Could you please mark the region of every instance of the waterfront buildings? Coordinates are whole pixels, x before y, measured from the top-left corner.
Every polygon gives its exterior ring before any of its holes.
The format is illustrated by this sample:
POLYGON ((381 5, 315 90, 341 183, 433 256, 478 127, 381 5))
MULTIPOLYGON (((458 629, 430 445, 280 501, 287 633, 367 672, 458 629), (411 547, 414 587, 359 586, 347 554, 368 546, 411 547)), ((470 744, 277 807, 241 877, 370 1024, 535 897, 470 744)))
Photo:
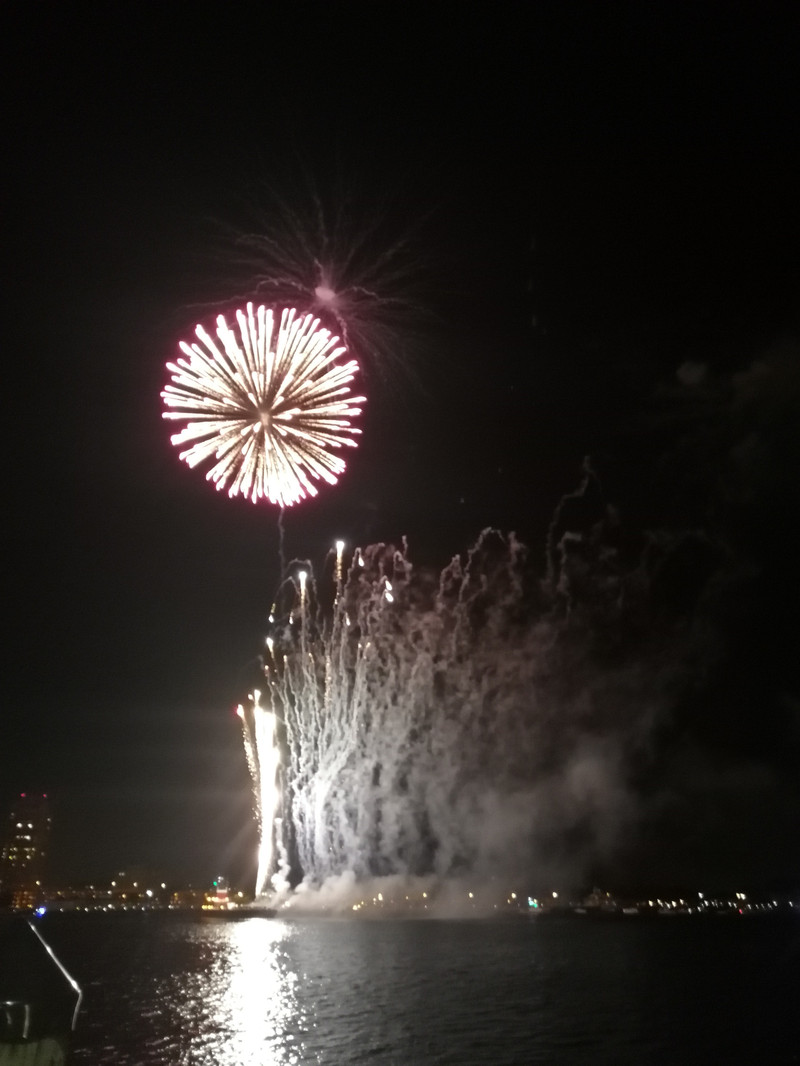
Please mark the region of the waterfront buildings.
POLYGON ((15 907, 25 908, 36 906, 40 900, 48 850, 51 825, 50 811, 46 793, 22 793, 14 800, 5 828, 0 856, 0 898, 15 907))

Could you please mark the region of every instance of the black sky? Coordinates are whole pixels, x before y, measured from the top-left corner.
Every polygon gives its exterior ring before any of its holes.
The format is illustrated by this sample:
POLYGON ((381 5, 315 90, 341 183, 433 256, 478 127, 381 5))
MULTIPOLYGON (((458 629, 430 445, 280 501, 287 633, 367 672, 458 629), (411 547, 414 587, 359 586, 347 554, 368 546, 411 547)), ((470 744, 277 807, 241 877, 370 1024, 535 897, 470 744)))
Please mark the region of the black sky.
POLYGON ((251 669, 277 575, 277 516, 217 494, 176 459, 159 412, 165 362, 199 315, 191 305, 215 298, 225 262, 209 265, 219 223, 246 225, 248 200, 261 182, 288 192, 299 167, 324 186, 339 174, 370 209, 388 195, 399 230, 414 222, 421 289, 416 383, 375 378, 362 447, 339 485, 285 516, 287 552, 320 560, 337 535, 352 543, 409 536, 414 556, 441 566, 488 525, 517 530, 544 566, 544 536, 559 498, 578 484, 583 457, 591 454, 608 503, 617 507, 633 544, 649 529, 708 531, 760 575, 730 600, 739 626, 721 625, 720 708, 708 715, 707 689, 672 715, 666 733, 685 730, 692 743, 665 745, 661 769, 674 803, 656 836, 639 842, 644 872, 695 875, 710 849, 712 874, 796 876, 798 715, 793 606, 798 570, 790 516, 795 501, 800 208, 798 162, 798 18, 776 5, 540 4, 444 14, 415 14, 403 5, 296 8, 127 4, 79 9, 45 3, 4 8, 4 375, 7 625, 0 751, 0 802, 37 787, 53 796, 56 870, 75 878, 133 862, 196 878, 241 861, 247 844, 248 783, 236 723, 228 716, 251 669), (680 835, 712 762, 719 770, 718 802, 703 807, 708 832, 671 864, 662 851, 680 835), (727 811, 735 811, 747 840, 768 840, 768 860, 741 857, 727 811), (738 773, 754 743, 753 716, 764 748, 738 773), (772 804, 760 823, 749 807, 766 796, 772 804), (768 784, 747 791, 762 770, 768 784), (695 366, 700 385, 686 393, 695 366))

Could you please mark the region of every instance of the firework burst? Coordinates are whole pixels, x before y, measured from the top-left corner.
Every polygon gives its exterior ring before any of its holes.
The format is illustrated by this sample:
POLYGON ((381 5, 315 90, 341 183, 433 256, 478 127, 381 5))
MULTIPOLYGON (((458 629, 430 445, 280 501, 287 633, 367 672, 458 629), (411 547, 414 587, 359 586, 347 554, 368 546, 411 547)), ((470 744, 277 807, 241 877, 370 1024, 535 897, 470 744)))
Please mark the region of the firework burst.
POLYGON ((256 225, 248 230, 227 232, 226 269, 240 272, 248 291, 272 306, 294 306, 319 317, 324 324, 337 332, 365 366, 391 378, 397 370, 410 373, 409 355, 420 320, 426 317, 420 297, 421 282, 427 272, 421 256, 413 251, 413 231, 404 232, 391 222, 397 218, 401 208, 388 202, 371 209, 342 190, 326 198, 311 184, 301 180, 294 196, 295 203, 267 191, 267 209, 256 209, 256 225))
POLYGON ((351 396, 349 384, 359 369, 356 361, 337 362, 346 348, 310 314, 298 317, 294 309, 281 311, 277 332, 272 310, 248 303, 245 311, 236 311, 238 333, 229 327, 223 315, 217 316, 216 340, 199 325, 195 328, 197 342, 179 344, 186 357, 167 365, 173 380, 161 393, 166 409, 163 418, 187 422, 182 430, 170 438, 176 446, 188 445, 179 455, 191 468, 211 459, 215 460, 205 477, 231 496, 241 494, 257 502, 260 498, 283 507, 317 494, 316 480, 334 484, 346 466, 337 450, 355 446, 359 429, 352 424, 366 398, 351 396))

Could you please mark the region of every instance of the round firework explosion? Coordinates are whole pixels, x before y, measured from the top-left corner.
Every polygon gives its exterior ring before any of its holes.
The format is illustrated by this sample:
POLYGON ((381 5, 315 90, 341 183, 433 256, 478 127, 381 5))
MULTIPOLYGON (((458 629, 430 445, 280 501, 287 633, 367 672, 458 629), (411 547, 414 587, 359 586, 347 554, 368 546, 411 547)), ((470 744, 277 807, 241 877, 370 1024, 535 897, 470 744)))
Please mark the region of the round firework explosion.
POLYGON ((221 226, 225 292, 237 276, 236 288, 272 306, 291 306, 312 314, 341 337, 348 350, 359 358, 364 373, 395 381, 399 377, 414 377, 411 355, 417 348, 424 324, 431 321, 422 299, 431 259, 430 248, 424 256, 416 247, 421 221, 402 224, 408 190, 398 200, 385 196, 372 205, 341 183, 324 192, 306 172, 293 175, 292 191, 287 197, 272 188, 262 188, 260 202, 252 204, 245 230, 234 226, 221 226))
POLYGON ((336 361, 347 349, 309 313, 298 318, 294 309, 281 310, 277 331, 272 310, 248 303, 245 311, 237 310, 238 333, 229 327, 223 315, 216 317, 218 344, 199 324, 196 329, 197 342, 179 344, 186 357, 167 365, 173 380, 161 394, 166 407, 162 417, 187 423, 171 440, 176 446, 189 445, 179 456, 192 468, 210 459, 216 460, 205 476, 231 496, 242 494, 256 502, 263 498, 284 508, 318 492, 314 482, 321 479, 333 485, 346 467, 342 457, 334 453, 343 447, 354 447, 360 430, 352 424, 366 398, 351 396, 349 384, 359 370, 356 360, 336 361))

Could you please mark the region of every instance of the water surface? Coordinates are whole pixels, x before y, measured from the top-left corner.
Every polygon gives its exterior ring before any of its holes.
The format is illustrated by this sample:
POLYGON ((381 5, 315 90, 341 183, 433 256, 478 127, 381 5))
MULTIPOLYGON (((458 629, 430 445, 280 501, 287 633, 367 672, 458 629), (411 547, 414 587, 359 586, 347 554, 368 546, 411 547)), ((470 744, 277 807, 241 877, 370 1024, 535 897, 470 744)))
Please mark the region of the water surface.
POLYGON ((599 921, 563 918, 510 921, 269 920, 257 917, 237 922, 186 919, 172 915, 55 915, 45 920, 43 932, 82 985, 85 997, 74 1052, 74 1063, 95 1066, 289 1066, 300 1064, 396 1066, 515 1066, 519 1064, 800 1064, 800 923, 767 919, 639 919, 599 921))

